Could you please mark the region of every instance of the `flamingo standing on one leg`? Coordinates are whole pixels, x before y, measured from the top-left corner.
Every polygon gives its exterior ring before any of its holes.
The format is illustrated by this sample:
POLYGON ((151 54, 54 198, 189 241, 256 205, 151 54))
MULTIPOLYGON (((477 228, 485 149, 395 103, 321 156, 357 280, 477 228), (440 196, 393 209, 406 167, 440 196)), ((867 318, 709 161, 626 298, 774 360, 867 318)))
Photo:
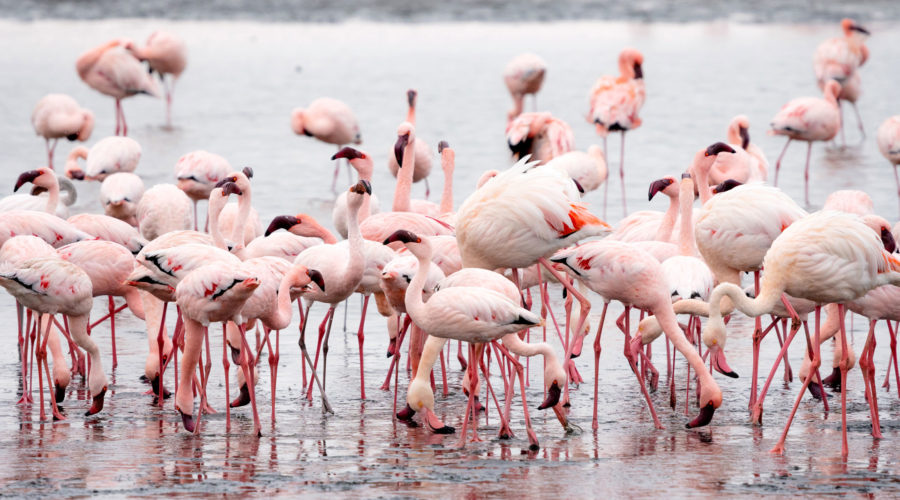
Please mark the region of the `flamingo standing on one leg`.
MULTIPOLYGON (((295 134, 313 137, 323 142, 336 145, 340 149, 343 145, 354 144, 360 144, 362 141, 358 122, 356 117, 348 105, 341 101, 331 98, 320 98, 311 102, 307 108, 295 108, 291 113, 291 127, 295 134)), ((336 192, 337 177, 339 172, 339 165, 336 163, 332 187, 332 192, 336 192)))
MULTIPOLYGON (((822 211, 810 215, 793 223, 774 241, 766 254, 763 264, 764 272, 758 297, 749 299, 738 286, 731 283, 723 283, 716 287, 709 301, 710 312, 709 319, 703 332, 704 342, 708 345, 721 345, 725 339, 725 328, 720 307, 721 298, 728 296, 737 308, 750 317, 769 313, 777 300, 785 301, 783 293, 812 300, 820 304, 837 303, 840 311, 846 303, 864 295, 871 289, 888 284, 900 285, 900 261, 885 250, 882 240, 858 216, 834 211, 822 211)), ((844 358, 841 364, 842 394, 842 455, 846 458, 848 451, 846 428, 846 375, 848 367, 847 359, 846 336, 841 325, 844 358)), ((801 399, 813 377, 806 377, 781 437, 771 452, 783 453, 786 436, 801 399)), ((814 353, 811 368, 816 369, 820 365, 819 342, 820 335, 818 324, 812 346, 814 353)), ((797 321, 792 329, 800 328, 797 321)))
POLYGON ((898 192, 898 200, 900 200, 900 175, 898 175, 897 168, 900 163, 900 114, 886 119, 880 126, 877 133, 877 141, 880 152, 893 166, 898 192))
MULTIPOLYGON (((841 92, 837 95, 839 110, 841 100, 846 100, 851 103, 856 114, 861 135, 865 139, 865 133, 856 103, 860 93, 861 82, 857 69, 867 61, 869 52, 864 42, 869 35, 869 31, 857 24, 852 19, 844 18, 841 23, 844 36, 829 39, 821 43, 817 48, 813 58, 813 66, 818 86, 823 90, 827 81, 834 80, 841 84, 841 92)), ((841 120, 841 131, 843 140, 843 120, 841 120)))
POLYGON ((138 48, 133 45, 129 47, 132 54, 140 60, 148 63, 151 72, 156 71, 163 86, 166 98, 166 125, 171 128, 172 124, 171 117, 171 106, 175 85, 187 64, 187 53, 184 40, 176 34, 163 31, 156 31, 150 35, 144 47, 138 48), (165 78, 166 73, 173 77, 170 85, 165 78))
POLYGON ((841 125, 841 118, 837 97, 841 90, 841 85, 836 81, 830 80, 824 85, 823 98, 805 97, 794 99, 787 103, 772 119, 770 133, 776 135, 785 135, 788 139, 776 163, 774 185, 777 186, 778 176, 783 157, 789 145, 792 140, 804 141, 808 142, 808 148, 804 172, 804 192, 806 205, 810 205, 808 192, 809 176, 809 168, 813 141, 827 141, 833 139, 841 125))
POLYGON ((503 79, 513 99, 514 108, 506 115, 509 123, 523 112, 523 106, 525 97, 530 94, 534 99, 533 111, 537 111, 537 94, 541 89, 547 68, 545 61, 537 55, 530 53, 523 53, 513 58, 505 67, 503 73, 503 79))
MULTIPOLYGON (((426 142, 413 134, 408 140, 414 152, 414 166, 411 183, 415 183, 424 180, 426 188, 426 193, 425 198, 427 199, 430 194, 430 188, 428 184, 428 176, 432 170, 433 152, 426 142)), ((400 179, 400 168, 406 164, 413 163, 413 161, 397 153, 398 148, 395 146, 393 155, 388 155, 388 167, 394 177, 400 179)), ((411 89, 407 91, 407 98, 409 107, 406 119, 404 123, 409 123, 412 127, 416 127, 416 109, 417 91, 411 89)))
POLYGON ((53 161, 54 153, 57 142, 60 138, 65 138, 71 141, 87 141, 92 133, 94 124, 94 116, 92 111, 80 107, 74 99, 64 94, 48 94, 38 101, 32 113, 31 121, 37 135, 42 136, 45 140, 48 158, 48 166, 53 169, 53 161))
POLYGON ((597 133, 604 138, 603 151, 608 152, 606 138, 609 132, 622 132, 620 158, 620 178, 622 185, 623 216, 627 214, 627 210, 624 179, 624 151, 625 133, 640 126, 642 122, 638 115, 643 105, 646 95, 642 71, 643 55, 636 49, 626 48, 619 55, 618 64, 620 73, 619 77, 611 76, 604 76, 597 80, 590 92, 590 107, 587 117, 589 123, 595 124, 597 133))
POLYGON ((157 85, 137 59, 127 49, 133 45, 131 41, 123 39, 115 39, 89 50, 82 54, 76 61, 76 69, 81 79, 91 87, 98 91, 115 99, 116 103, 116 126, 115 135, 127 135, 127 126, 121 104, 121 99, 141 93, 159 97, 159 90, 157 85))

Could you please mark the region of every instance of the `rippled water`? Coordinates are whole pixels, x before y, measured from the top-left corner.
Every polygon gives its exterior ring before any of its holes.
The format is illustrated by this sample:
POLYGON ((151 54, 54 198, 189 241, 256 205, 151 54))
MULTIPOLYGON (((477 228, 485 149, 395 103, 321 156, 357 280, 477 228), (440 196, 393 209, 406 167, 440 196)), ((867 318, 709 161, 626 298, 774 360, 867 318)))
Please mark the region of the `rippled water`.
MULTIPOLYGON (((124 103, 131 134, 145 148, 139 171, 148 184, 171 181, 174 161, 187 151, 204 148, 224 155, 236 166, 254 166, 254 202, 264 218, 303 211, 330 222, 331 147, 292 135, 287 123, 290 109, 325 94, 347 101, 360 118, 365 148, 376 158, 375 191, 387 201, 393 182, 384 166, 398 122, 405 116, 405 89, 419 89, 418 135, 432 144, 444 138, 457 149, 457 207, 483 170, 508 165, 503 133, 509 100, 498 73, 510 57, 526 49, 540 53, 551 65, 538 104, 571 123, 580 149, 597 141, 584 118, 587 91, 596 76, 613 71, 619 48, 630 44, 644 51, 648 99, 643 114, 644 126, 627 137, 629 207, 663 209, 664 201, 644 202, 648 181, 685 170, 695 150, 723 137, 728 120, 740 112, 750 116, 752 137, 774 159, 783 141, 763 134, 769 118, 791 97, 817 94, 809 60, 818 41, 837 33, 833 25, 656 24, 583 22, 544 24, 335 24, 110 20, 106 21, 0 21, 0 110, 0 147, 6 167, 0 191, 10 192, 17 173, 43 163, 43 143, 34 136, 28 121, 33 104, 47 92, 67 92, 98 115, 94 141, 113 131, 113 102, 85 87, 73 70, 80 52, 111 37, 128 36, 140 40, 159 27, 182 33, 190 47, 189 66, 175 93, 175 130, 162 129, 163 104, 140 96, 124 103)), ((733 381, 717 375, 726 399, 708 429, 684 430, 684 366, 678 362, 678 410, 668 409, 669 391, 662 387, 653 397, 666 430, 655 430, 622 353, 622 335, 607 321, 600 367, 600 428, 591 431, 592 384, 572 389, 571 419, 585 431, 567 438, 552 414, 531 410, 542 450, 529 454, 520 411, 514 410, 514 440, 496 440, 496 409, 480 425, 484 441, 456 449, 457 436, 438 436, 391 421, 392 394, 378 390, 386 372, 387 331, 381 318, 370 312, 365 355, 368 400, 359 401, 356 333, 341 334, 338 320, 330 342, 328 392, 337 414, 323 416, 318 395, 311 404, 302 400, 296 323, 283 332, 276 425, 270 425, 267 362, 261 359, 260 398, 264 437, 253 439, 247 409, 236 410, 230 434, 221 414, 206 417, 201 437, 186 435, 170 403, 155 408, 140 380, 146 345, 142 324, 129 317, 119 321, 119 362, 103 414, 85 419, 84 384, 74 380, 65 405, 69 419, 60 423, 40 423, 37 408, 16 406, 18 366, 13 341, 14 309, 8 297, 0 309, 10 335, 0 360, 0 483, 8 495, 60 495, 253 494, 337 493, 341 495, 447 497, 498 495, 726 495, 856 493, 897 494, 900 403, 894 393, 879 392, 884 440, 872 440, 859 370, 851 372, 848 395, 850 454, 848 462, 840 460, 840 413, 823 414, 819 403, 803 399, 782 458, 769 455, 800 385, 774 383, 767 401, 764 428, 747 423, 751 323, 741 318, 729 324, 728 360, 743 377, 733 381)), ((871 60, 863 69, 864 95, 859 104, 870 138, 844 150, 814 146, 811 198, 818 205, 836 188, 864 188, 873 196, 877 211, 891 219, 898 208, 892 175, 871 138, 881 120, 899 111, 893 99, 900 48, 896 23, 872 23, 871 60)), ((460 365, 450 361, 448 398, 437 396, 437 414, 458 427, 465 403, 459 389, 460 365)), ((803 147, 793 147, 786 157, 781 186, 796 199, 802 196, 803 147)), ((220 335, 212 335, 211 406, 224 411, 220 335)), ((98 211, 97 184, 79 185, 78 210, 98 211)), ((885 331, 875 359, 880 383, 888 353, 885 331)), ((530 407, 540 400, 540 369, 531 371, 530 407)), ((865 323, 857 317, 852 342, 859 352, 865 337, 865 323)), ((577 364, 586 379, 594 372, 588 349, 577 364)), ((357 299, 350 300, 348 329, 353 330, 361 308, 357 299)), ((762 360, 773 360, 778 344, 773 337, 765 341, 762 360)), ((611 223, 619 217, 616 180, 610 198, 611 223)), ((107 328, 95 332, 109 360, 107 328)), ((790 357, 798 367, 803 341, 794 344, 790 357)), ((859 140, 851 117, 846 138, 853 145, 859 140)), ((597 208, 603 196, 593 192, 586 199, 597 208)), ((610 147, 611 163, 619 161, 618 144, 610 147)), ((553 290, 554 310, 561 311, 559 292, 553 290)), ((440 176, 433 176, 432 192, 440 192, 440 176)), ((317 306, 312 319, 318 323, 325 311, 317 306)), ((600 301, 595 299, 594 324, 599 319, 600 301)), ((401 374, 401 402, 408 377, 401 374)), ((71 146, 60 145, 57 162, 71 146)))

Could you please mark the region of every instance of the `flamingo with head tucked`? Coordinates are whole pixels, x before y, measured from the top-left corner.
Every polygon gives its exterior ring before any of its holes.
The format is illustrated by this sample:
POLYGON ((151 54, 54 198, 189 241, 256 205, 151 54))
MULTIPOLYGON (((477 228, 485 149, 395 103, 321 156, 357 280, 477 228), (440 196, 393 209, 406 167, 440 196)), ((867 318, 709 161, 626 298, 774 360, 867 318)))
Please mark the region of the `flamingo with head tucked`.
POLYGON ((523 53, 513 58, 504 68, 503 79, 513 99, 514 107, 507 114, 508 123, 522 113, 524 100, 527 95, 532 95, 534 99, 534 110, 537 110, 536 96, 541 88, 546 74, 547 66, 545 61, 537 55, 530 53, 523 53))
MULTIPOLYGON (((865 133, 856 103, 860 93, 861 81, 858 69, 868 60, 869 50, 865 44, 870 32, 851 19, 846 18, 841 21, 843 36, 829 39, 821 43, 817 48, 813 58, 813 66, 819 88, 824 90, 825 84, 830 80, 834 80, 841 84, 841 90, 837 97, 840 111, 840 101, 845 100, 851 103, 856 114, 861 135, 865 139, 865 133)), ((841 131, 843 140, 843 120, 841 120, 841 131)))
POLYGON ((42 136, 45 140, 48 158, 48 166, 53 169, 53 158, 56 145, 60 138, 65 138, 71 141, 87 141, 92 133, 94 124, 94 116, 92 111, 80 107, 72 97, 64 94, 48 94, 37 103, 32 113, 31 121, 37 135, 42 136))
MULTIPOLYGON (((356 117, 348 105, 341 101, 331 98, 320 98, 311 102, 307 108, 295 108, 291 113, 291 127, 295 134, 313 137, 323 142, 336 145, 340 149, 343 145, 354 144, 360 144, 362 141, 358 122, 356 117)), ((336 192, 336 184, 340 166, 336 163, 332 187, 332 191, 336 192)))
POLYGON ((171 128, 171 104, 175 85, 187 65, 187 53, 184 40, 176 34, 164 31, 156 31, 151 34, 143 47, 129 46, 130 51, 140 60, 148 63, 151 72, 156 71, 163 86, 166 98, 166 125, 171 128), (167 74, 173 77, 170 85, 165 78, 167 74))

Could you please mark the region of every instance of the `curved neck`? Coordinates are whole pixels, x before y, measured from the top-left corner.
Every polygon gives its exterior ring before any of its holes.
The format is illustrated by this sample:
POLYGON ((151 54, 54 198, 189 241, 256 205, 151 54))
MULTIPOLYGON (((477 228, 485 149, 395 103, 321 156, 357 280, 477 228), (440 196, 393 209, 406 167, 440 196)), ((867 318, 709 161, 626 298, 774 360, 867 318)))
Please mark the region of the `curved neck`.
POLYGON ((452 186, 453 178, 453 173, 455 166, 455 153, 450 147, 445 147, 441 155, 442 169, 444 173, 444 186, 441 199, 440 210, 441 214, 444 214, 453 212, 453 190, 452 186))
POLYGON ((50 214, 56 214, 56 210, 59 204, 60 190, 59 184, 55 176, 52 181, 46 186, 48 191, 48 195, 46 208, 46 212, 50 214))
POLYGON ((350 261, 347 264, 345 271, 345 277, 351 277, 362 276, 366 263, 365 254, 363 248, 364 242, 359 229, 359 210, 361 206, 348 203, 349 212, 348 217, 348 240, 350 261))
MULTIPOLYGON (((658 228, 656 236, 656 241, 671 242, 671 237, 678 214, 679 206, 680 194, 676 194, 675 196, 670 196, 669 205, 658 228)), ((693 193, 690 193, 690 197, 693 198, 693 193)))
POLYGON ((224 207, 224 204, 218 202, 210 204, 208 208, 208 212, 209 232, 212 237, 215 246, 221 249, 228 250, 227 245, 221 233, 218 220, 219 220, 219 216, 224 207))
MULTIPOLYGON (((371 183, 373 168, 373 163, 370 158, 366 157, 367 158, 354 160, 351 164, 357 171, 359 180, 365 180, 371 183)), ((371 196, 366 196, 359 211, 359 222, 361 222, 368 218, 371 214, 371 196)))
POLYGON ((694 239, 692 214, 693 216, 693 183, 690 178, 682 179, 679 196, 681 224, 680 227, 679 252, 683 256, 693 256, 697 253, 694 239))
POLYGON ((713 195, 712 191, 709 185, 709 171, 713 162, 706 158, 702 151, 696 154, 699 160, 695 157, 694 167, 691 172, 696 178, 696 182, 701 202, 701 206, 711 199, 713 195))
POLYGON ((430 270, 431 262, 430 255, 423 255, 431 251, 425 252, 421 255, 416 255, 418 262, 418 268, 416 273, 408 286, 405 296, 405 304, 408 314, 416 323, 421 325, 421 319, 428 318, 423 299, 423 292, 425 283, 430 270))
POLYGON ((244 247, 245 243, 244 239, 245 229, 251 210, 251 190, 248 184, 247 188, 243 188, 242 193, 238 198, 238 211, 237 218, 233 227, 231 236, 232 240, 235 244, 235 249, 240 249, 244 247))
POLYGON ((764 278, 758 298, 750 299, 739 286, 732 283, 722 283, 715 288, 709 300, 709 319, 721 321, 721 300, 725 297, 730 298, 736 308, 746 315, 752 317, 756 317, 770 312, 772 308, 783 292, 779 287, 766 286, 767 282, 764 278))
POLYGON ((524 105, 524 94, 517 93, 513 97, 514 105, 513 109, 509 112, 510 120, 517 118, 522 112, 524 105))
POLYGON ((406 119, 406 121, 415 126, 416 124, 416 114, 415 105, 413 104, 408 107, 408 111, 406 119))
POLYGON ((399 169, 392 208, 394 212, 403 212, 410 211, 411 188, 413 179, 415 164, 415 156, 414 152, 415 140, 415 136, 410 133, 408 142, 404 150, 402 161, 402 165, 399 169))
POLYGON ((291 268, 283 277, 280 283, 277 295, 276 307, 266 326, 274 330, 280 330, 288 327, 292 318, 292 303, 290 291, 291 287, 295 282, 297 273, 300 272, 300 268, 291 268))

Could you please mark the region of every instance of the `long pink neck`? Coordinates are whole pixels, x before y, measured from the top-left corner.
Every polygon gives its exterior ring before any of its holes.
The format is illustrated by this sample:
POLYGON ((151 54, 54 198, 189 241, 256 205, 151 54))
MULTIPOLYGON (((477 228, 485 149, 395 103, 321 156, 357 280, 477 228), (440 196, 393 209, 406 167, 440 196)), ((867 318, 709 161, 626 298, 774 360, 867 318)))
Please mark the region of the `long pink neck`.
POLYGON ((697 252, 694 239, 692 214, 693 216, 693 182, 689 177, 681 180, 681 183, 679 196, 681 224, 680 229, 679 252, 681 256, 695 256, 697 252))
POLYGON ((47 203, 45 209, 47 213, 53 214, 55 215, 59 203, 60 191, 59 183, 55 176, 54 176, 51 183, 50 181, 46 186, 48 193, 47 203))
POLYGON ((415 106, 414 104, 409 106, 406 121, 415 126, 416 122, 416 113, 415 106))
POLYGON ((245 243, 244 239, 245 233, 245 229, 251 210, 251 190, 248 183, 242 190, 242 194, 238 198, 238 211, 237 218, 233 227, 231 238, 235 245, 236 251, 244 248, 245 243))
MULTIPOLYGON (((669 207, 668 207, 658 228, 656 236, 657 241, 667 242, 671 241, 671 237, 678 214, 680 196, 676 194, 670 197, 669 207)), ((693 198, 693 193, 691 193, 691 198, 693 198)))
POLYGON ((691 174, 695 176, 701 204, 704 204, 712 198, 713 194, 709 182, 709 171, 715 158, 711 160, 704 155, 703 150, 696 154, 691 174))
POLYGON ((296 278, 301 268, 292 268, 282 277, 277 294, 276 308, 267 319, 266 326, 273 330, 281 330, 288 327, 292 318, 292 303, 290 291, 292 285, 296 282, 296 278))
POLYGON ((440 210, 441 214, 444 214, 453 212, 453 189, 452 185, 453 179, 453 174, 455 166, 455 153, 450 147, 445 147, 441 155, 442 169, 444 173, 444 186, 441 199, 440 210))
POLYGON ((413 179, 415 164, 415 154, 414 150, 415 142, 415 138, 414 134, 410 133, 408 142, 404 150, 402 161, 402 166, 399 170, 392 208, 394 212, 406 212, 410 211, 411 190, 413 179))
MULTIPOLYGON (((374 167, 371 158, 367 157, 365 158, 356 159, 350 164, 357 170, 359 180, 365 180, 371 182, 372 178, 372 174, 374 167)), ((368 218, 371 214, 371 196, 366 196, 359 211, 359 221, 361 222, 368 218)))
MULTIPOLYGON (((210 204, 208 208, 209 232, 212 237, 215 246, 221 249, 228 250, 227 245, 221 233, 219 225, 219 216, 224 207, 224 203, 217 201, 210 204)), ((213 196, 219 196, 214 193, 213 196)))

